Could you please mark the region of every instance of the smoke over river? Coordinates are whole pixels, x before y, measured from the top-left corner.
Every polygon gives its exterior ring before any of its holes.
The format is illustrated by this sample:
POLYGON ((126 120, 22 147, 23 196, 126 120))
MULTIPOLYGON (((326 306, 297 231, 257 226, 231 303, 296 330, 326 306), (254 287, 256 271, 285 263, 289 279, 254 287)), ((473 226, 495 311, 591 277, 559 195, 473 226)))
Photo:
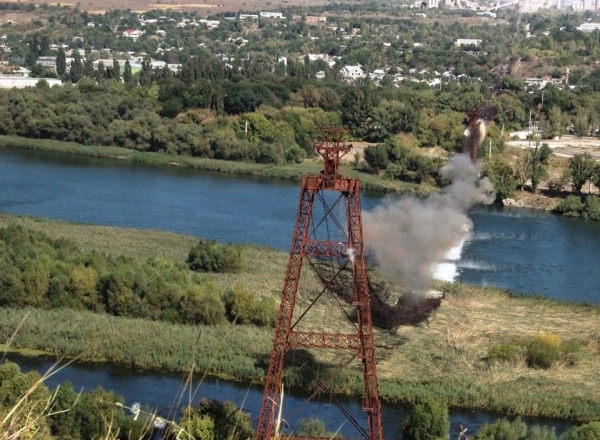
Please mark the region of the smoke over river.
POLYGON ((447 164, 440 169, 440 175, 451 182, 442 193, 435 193, 422 200, 414 196, 405 196, 395 200, 389 198, 372 211, 363 213, 363 220, 365 243, 377 259, 381 273, 387 279, 399 280, 412 292, 423 292, 428 289, 437 267, 446 259, 448 254, 462 245, 473 225, 467 214, 474 205, 493 203, 495 196, 493 186, 487 178, 479 179, 479 166, 472 163, 467 154, 459 154, 452 157, 447 164))

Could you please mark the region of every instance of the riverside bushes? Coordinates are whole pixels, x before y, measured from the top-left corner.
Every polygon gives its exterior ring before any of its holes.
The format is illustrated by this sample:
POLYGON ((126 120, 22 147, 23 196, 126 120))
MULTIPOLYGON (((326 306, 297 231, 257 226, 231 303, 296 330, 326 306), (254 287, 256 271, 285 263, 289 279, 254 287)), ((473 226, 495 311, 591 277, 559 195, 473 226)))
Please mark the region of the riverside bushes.
POLYGON ((600 221, 600 197, 593 195, 577 196, 579 195, 570 195, 561 201, 556 208, 556 212, 566 216, 575 217, 582 217, 600 221))
MULTIPOLYGON (((42 233, 15 226, 0 229, 0 305, 7 307, 67 308, 107 313, 114 315, 165 321, 175 323, 217 325, 226 321, 227 317, 240 323, 252 323, 256 325, 273 325, 277 306, 272 298, 263 300, 240 290, 236 295, 226 294, 209 277, 192 273, 184 263, 158 256, 147 258, 102 255, 96 252, 85 253, 80 251, 75 244, 65 239, 52 240, 42 233)), ((201 241, 191 253, 193 262, 203 261, 213 269, 240 270, 243 262, 241 249, 232 245, 222 246, 214 242, 201 241)))
POLYGON ((504 362, 517 363, 524 361, 530 368, 550 369, 559 359, 563 359, 568 365, 573 365, 577 363, 581 354, 582 349, 580 344, 576 341, 570 341, 562 342, 558 336, 550 333, 541 333, 531 338, 523 340, 514 340, 503 342, 492 347, 488 351, 488 360, 494 362, 500 361, 504 362))
POLYGON ((212 240, 211 241, 200 239, 198 243, 191 249, 188 258, 186 262, 191 270, 202 272, 214 272, 219 273, 234 272, 240 272, 244 264, 244 256, 241 247, 230 243, 224 245, 212 240))
POLYGON ((405 420, 402 429, 402 440, 430 440, 443 439, 448 437, 450 428, 450 424, 448 416, 448 408, 446 404, 437 400, 427 399, 422 402, 414 406, 411 412, 405 420))

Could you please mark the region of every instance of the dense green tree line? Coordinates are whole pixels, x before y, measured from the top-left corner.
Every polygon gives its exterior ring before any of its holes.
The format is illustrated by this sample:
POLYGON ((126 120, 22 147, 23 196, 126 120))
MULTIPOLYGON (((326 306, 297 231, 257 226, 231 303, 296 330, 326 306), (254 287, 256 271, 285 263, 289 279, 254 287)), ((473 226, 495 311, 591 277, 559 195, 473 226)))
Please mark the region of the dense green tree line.
POLYGON ((64 307, 108 313, 114 315, 192 324, 221 324, 229 320, 242 324, 273 325, 276 312, 276 301, 272 298, 258 299, 239 286, 225 292, 215 286, 208 277, 192 274, 184 262, 176 262, 159 256, 147 259, 105 256, 95 252, 83 253, 73 244, 65 240, 51 240, 41 233, 14 226, 0 229, 0 305, 7 307, 29 307, 52 308, 64 307))

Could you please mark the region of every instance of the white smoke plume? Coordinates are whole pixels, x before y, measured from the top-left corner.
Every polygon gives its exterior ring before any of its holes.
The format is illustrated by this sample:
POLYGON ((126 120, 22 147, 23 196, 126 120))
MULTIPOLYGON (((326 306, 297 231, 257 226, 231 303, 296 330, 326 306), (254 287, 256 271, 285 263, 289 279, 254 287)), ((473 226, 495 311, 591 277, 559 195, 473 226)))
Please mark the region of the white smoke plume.
POLYGON ((449 162, 440 169, 440 175, 451 182, 442 193, 435 193, 422 200, 414 196, 405 196, 394 200, 389 198, 372 211, 363 213, 365 245, 370 248, 376 258, 383 276, 388 279, 401 281, 410 291, 415 293, 427 291, 437 264, 442 261, 450 250, 461 243, 472 228, 472 223, 468 216, 469 210, 477 204, 491 204, 495 197, 493 186, 487 178, 479 179, 479 166, 472 163, 467 154, 457 154, 451 158, 449 162))

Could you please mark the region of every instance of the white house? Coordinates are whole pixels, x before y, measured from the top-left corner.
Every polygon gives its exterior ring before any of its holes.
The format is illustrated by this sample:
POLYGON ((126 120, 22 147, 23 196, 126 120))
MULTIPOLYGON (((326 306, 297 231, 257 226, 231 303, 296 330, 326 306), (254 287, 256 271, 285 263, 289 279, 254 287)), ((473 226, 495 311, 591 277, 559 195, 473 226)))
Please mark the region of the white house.
POLYGON ((270 18, 283 19, 283 13, 277 12, 260 12, 259 15, 264 18, 270 18))
POLYGON ((351 66, 344 66, 340 71, 345 79, 352 79, 363 78, 365 75, 363 71, 360 66, 353 66, 349 65, 351 66))
POLYGON ((597 30, 600 29, 600 23, 595 23, 589 22, 591 23, 584 23, 578 26, 577 29, 583 32, 592 32, 597 30))
POLYGON ((0 77, 0 88, 18 88, 33 87, 37 85, 40 80, 44 80, 50 86, 58 85, 62 85, 62 81, 58 79, 46 78, 45 79, 41 78, 15 77, 0 77))
POLYGON ((138 30, 134 29, 126 29, 122 34, 123 37, 132 38, 135 42, 143 33, 143 31, 138 30))
POLYGON ((462 38, 456 40, 455 45, 459 46, 466 45, 472 45, 479 46, 483 43, 481 39, 474 39, 462 38))
POLYGON ((375 69, 372 73, 375 79, 380 80, 382 80, 385 76, 385 71, 382 69, 375 69))
POLYGON ((166 37, 167 32, 161 29, 159 29, 156 31, 156 35, 160 36, 162 38, 166 37))

